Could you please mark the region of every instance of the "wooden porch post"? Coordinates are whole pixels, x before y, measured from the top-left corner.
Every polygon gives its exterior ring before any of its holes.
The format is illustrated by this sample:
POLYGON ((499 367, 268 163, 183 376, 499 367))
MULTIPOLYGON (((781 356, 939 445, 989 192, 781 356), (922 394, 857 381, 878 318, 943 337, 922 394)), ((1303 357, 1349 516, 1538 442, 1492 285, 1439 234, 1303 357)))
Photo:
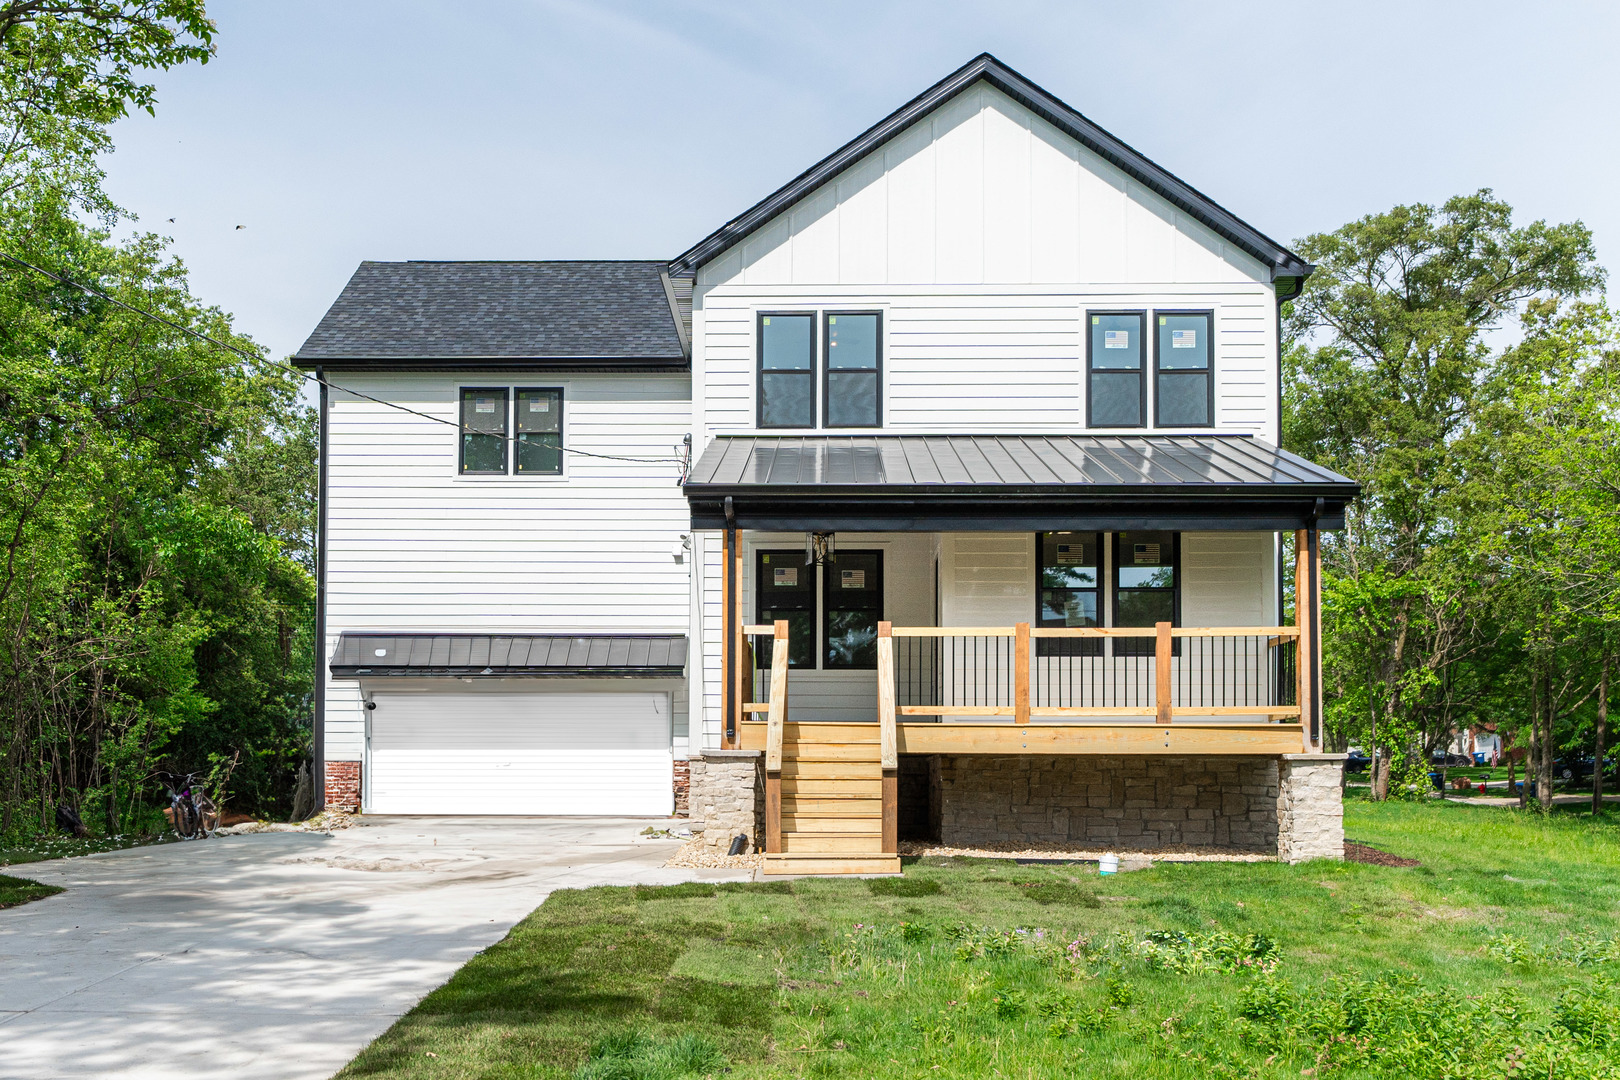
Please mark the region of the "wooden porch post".
POLYGON ((1172 669, 1173 641, 1170 622, 1157 622, 1155 643, 1156 677, 1155 699, 1156 711, 1156 724, 1167 725, 1172 722, 1172 669))
POLYGON ((1019 724, 1028 724, 1030 715, 1030 625, 1026 622, 1019 622, 1015 626, 1014 687, 1014 723, 1019 724))
POLYGON ((1296 531, 1295 625, 1299 631, 1296 646, 1296 661, 1297 699, 1300 709, 1303 752, 1312 752, 1311 721, 1313 713, 1314 671, 1316 651, 1315 629, 1313 624, 1314 606, 1312 602, 1310 584, 1310 544, 1307 530, 1300 529, 1296 531))
POLYGON ((723 691, 722 748, 735 750, 739 745, 739 725, 746 702, 743 690, 744 668, 742 624, 738 611, 740 592, 741 551, 736 527, 729 526, 724 530, 722 580, 722 620, 723 624, 722 655, 722 685, 723 691))
POLYGON ((896 675, 891 621, 879 621, 877 629, 878 703, 880 733, 881 799, 881 851, 886 854, 896 854, 898 849, 898 766, 896 716, 896 675))
POLYGON ((778 855, 782 850, 781 807, 781 773, 787 709, 789 644, 789 624, 787 620, 775 620, 773 630, 772 667, 765 762, 766 808, 766 851, 778 855))

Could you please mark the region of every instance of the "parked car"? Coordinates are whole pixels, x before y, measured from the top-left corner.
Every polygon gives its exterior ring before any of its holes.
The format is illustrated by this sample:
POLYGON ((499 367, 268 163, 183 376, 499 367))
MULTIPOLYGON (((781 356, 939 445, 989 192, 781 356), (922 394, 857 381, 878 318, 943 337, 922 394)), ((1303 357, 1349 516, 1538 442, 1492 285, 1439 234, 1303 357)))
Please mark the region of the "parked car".
POLYGON ((1357 748, 1351 748, 1348 753, 1345 764, 1345 772, 1350 773, 1362 773, 1367 772, 1371 764, 1372 758, 1357 748))

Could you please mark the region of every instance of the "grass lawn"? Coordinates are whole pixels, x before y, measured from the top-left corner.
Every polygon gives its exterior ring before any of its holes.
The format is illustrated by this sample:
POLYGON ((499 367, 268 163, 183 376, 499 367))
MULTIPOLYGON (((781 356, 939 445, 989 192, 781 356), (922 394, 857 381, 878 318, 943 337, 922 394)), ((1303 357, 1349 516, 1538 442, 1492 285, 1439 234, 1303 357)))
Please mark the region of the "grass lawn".
POLYGON ((340 1077, 574 1077, 584 1080, 693 1076, 974 1078, 1119 1077, 1620 1077, 1620 947, 1620 817, 1557 812, 1551 817, 1448 803, 1346 804, 1349 837, 1422 862, 1416 869, 1350 864, 1171 864, 1104 879, 1091 866, 1022 866, 992 860, 928 859, 908 865, 904 877, 560 891, 367 1048, 340 1077))
POLYGON ((0 867, 78 856, 167 842, 176 842, 172 834, 132 834, 101 837, 95 836, 82 839, 64 835, 48 834, 8 846, 0 845, 0 867))
POLYGON ((0 874, 0 909, 17 906, 63 891, 60 887, 46 885, 23 879, 0 874))

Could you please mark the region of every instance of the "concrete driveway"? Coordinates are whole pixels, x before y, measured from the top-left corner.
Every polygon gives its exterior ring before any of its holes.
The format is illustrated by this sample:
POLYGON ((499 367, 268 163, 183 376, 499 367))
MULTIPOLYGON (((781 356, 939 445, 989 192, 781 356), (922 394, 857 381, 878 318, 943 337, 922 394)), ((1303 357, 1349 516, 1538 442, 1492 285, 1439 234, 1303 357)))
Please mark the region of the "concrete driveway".
POLYGON ((496 941, 556 888, 749 877, 748 873, 662 869, 677 844, 638 837, 647 819, 493 819, 375 818, 333 834, 276 833, 216 838, 15 867, 9 872, 66 888, 66 893, 0 913, 0 1077, 11 1080, 40 1078, 218 1076, 244 1080, 328 1077, 478 951, 496 941))

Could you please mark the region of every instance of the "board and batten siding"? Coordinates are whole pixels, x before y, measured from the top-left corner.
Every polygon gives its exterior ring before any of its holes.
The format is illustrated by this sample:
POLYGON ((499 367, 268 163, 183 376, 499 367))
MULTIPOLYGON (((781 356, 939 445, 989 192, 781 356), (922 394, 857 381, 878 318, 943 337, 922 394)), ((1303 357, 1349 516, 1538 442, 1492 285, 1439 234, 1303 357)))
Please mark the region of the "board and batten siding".
MULTIPOLYGON (((687 376, 476 373, 332 373, 328 422, 327 659, 344 631, 519 633, 689 633, 692 558, 676 561, 672 551, 689 529, 689 511, 679 488, 678 449, 691 424, 690 381, 687 376), (665 460, 651 464, 565 454, 563 477, 465 477, 457 474, 457 407, 460 387, 531 386, 563 388, 564 447, 599 454, 665 460), (440 423, 345 393, 343 387, 441 419, 440 423)), ((364 702, 358 681, 333 679, 326 673, 326 755, 329 760, 360 760, 364 746, 364 702)), ((685 755, 687 699, 683 688, 672 695, 675 751, 685 755)))

